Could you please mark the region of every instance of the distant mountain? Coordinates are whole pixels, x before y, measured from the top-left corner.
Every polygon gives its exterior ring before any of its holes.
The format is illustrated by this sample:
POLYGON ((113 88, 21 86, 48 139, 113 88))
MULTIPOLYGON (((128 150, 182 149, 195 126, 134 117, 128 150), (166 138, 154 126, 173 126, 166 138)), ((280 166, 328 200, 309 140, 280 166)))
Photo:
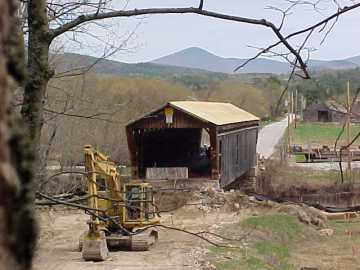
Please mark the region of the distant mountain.
POLYGON ((215 73, 204 70, 193 68, 171 66, 161 65, 153 63, 145 63, 131 64, 105 59, 100 59, 90 56, 71 53, 65 53, 63 54, 53 55, 50 60, 51 64, 56 70, 57 73, 70 73, 88 69, 93 72, 103 74, 115 75, 132 76, 167 77, 189 76, 198 75, 208 76, 225 77, 229 75, 221 73, 215 73))
MULTIPOLYGON (((181 67, 196 68, 202 69, 214 72, 233 73, 234 69, 244 63, 248 59, 226 58, 220 57, 200 48, 192 47, 160 58, 153 61, 151 63, 181 67)), ((262 58, 258 58, 251 62, 239 71, 241 73, 274 73, 279 74, 288 72, 290 67, 287 63, 262 58)))
MULTIPOLYGON (((230 58, 226 58, 220 57, 202 49, 193 47, 168 55, 147 63, 130 64, 106 59, 100 59, 86 55, 68 53, 52 55, 50 63, 55 67, 57 73, 73 71, 77 71, 89 68, 93 72, 103 74, 129 76, 137 76, 154 77, 178 81, 193 82, 194 78, 205 81, 210 80, 214 81, 226 78, 232 74, 234 69, 245 62, 248 59, 230 58)), ((290 67, 288 63, 278 61, 270 59, 259 58, 252 61, 240 70, 237 76, 249 76, 253 77, 259 75, 284 74, 290 72, 290 67)), ((309 65, 310 69, 315 71, 328 70, 339 70, 352 69, 360 66, 360 55, 342 60, 322 61, 324 60, 310 60, 309 65)))
MULTIPOLYGON (((151 62, 151 63, 172 66, 203 69, 214 72, 233 73, 234 69, 244 63, 248 59, 232 58, 224 58, 213 54, 203 49, 195 47, 191 47, 175 53, 162 57, 151 62)), ((240 73, 267 73, 280 74, 290 72, 290 67, 288 63, 278 61, 270 59, 261 58, 257 58, 238 71, 240 73)), ((348 69, 355 68, 360 66, 360 56, 342 60, 323 61, 321 60, 309 60, 309 66, 310 68, 317 71, 327 69, 348 69)))
POLYGON ((335 70, 352 69, 358 67, 359 65, 348 60, 332 60, 328 61, 320 60, 310 60, 308 63, 309 67, 314 70, 318 70, 331 69, 335 70))
POLYGON ((358 65, 356 66, 360 66, 360 56, 354 56, 356 57, 347 58, 346 61, 348 61, 352 63, 358 65))

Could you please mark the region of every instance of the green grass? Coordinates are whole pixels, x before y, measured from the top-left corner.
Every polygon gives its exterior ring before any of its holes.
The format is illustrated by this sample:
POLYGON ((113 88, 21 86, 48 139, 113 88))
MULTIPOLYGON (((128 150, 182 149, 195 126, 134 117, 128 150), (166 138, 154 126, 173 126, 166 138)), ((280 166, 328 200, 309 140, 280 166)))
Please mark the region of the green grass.
MULTIPOLYGON (((340 180, 340 175, 339 171, 333 170, 316 170, 305 168, 288 166, 288 165, 275 160, 271 160, 265 163, 266 169, 265 173, 263 171, 262 177, 277 190, 280 188, 283 190, 289 189, 290 186, 294 186, 309 185, 309 186, 317 189, 321 188, 320 185, 332 185, 340 180)), ((353 170, 354 174, 359 174, 357 170, 353 170)))
POLYGON ((216 266, 216 269, 227 270, 256 270, 260 269, 265 270, 291 270, 300 269, 300 266, 308 265, 322 269, 330 269, 332 264, 336 263, 338 267, 335 269, 355 269, 358 264, 357 258, 352 256, 352 248, 355 247, 359 250, 360 246, 360 235, 359 225, 360 219, 356 219, 349 223, 341 220, 337 221, 328 221, 326 227, 334 230, 333 236, 321 236, 313 227, 300 223, 295 217, 285 214, 266 214, 247 218, 242 222, 235 224, 227 224, 221 230, 222 234, 226 233, 235 237, 239 235, 239 232, 246 232, 250 229, 252 233, 246 238, 247 248, 241 249, 210 247, 208 257, 212 264, 216 266), (345 233, 348 231, 354 232, 352 237, 345 233))
POLYGON ((295 155, 295 161, 298 163, 306 162, 306 160, 305 155, 295 155))
POLYGON ((274 174, 274 183, 291 184, 315 184, 334 183, 338 181, 340 176, 338 171, 332 170, 316 170, 297 168, 296 169, 287 167, 280 167, 274 174))
MULTIPOLYGON (((296 129, 294 129, 294 144, 306 145, 308 144, 316 146, 316 145, 320 146, 327 145, 331 147, 334 143, 336 139, 342 128, 342 123, 307 123, 303 122, 298 124, 296 129)), ((351 139, 360 131, 360 124, 351 124, 351 139)), ((339 140, 339 145, 346 145, 346 136, 345 131, 339 140)), ((358 142, 357 145, 360 145, 358 142)))
POLYGON ((266 242, 260 242, 255 244, 255 247, 259 254, 264 255, 271 254, 275 255, 279 258, 282 259, 287 259, 285 258, 289 257, 289 250, 288 246, 284 245, 280 243, 275 243, 268 241, 264 241, 266 242))
POLYGON ((296 269, 289 263, 290 253, 290 245, 303 237, 306 232, 306 226, 300 223, 295 217, 284 214, 273 214, 251 217, 240 223, 229 225, 222 229, 222 234, 235 235, 242 231, 251 231, 250 235, 247 240, 248 248, 236 249, 228 248, 210 247, 209 259, 215 265, 217 269, 228 270, 238 269, 247 270, 255 270, 259 269, 272 270, 291 270, 296 269))
POLYGON ((266 232, 270 234, 283 240, 291 240, 298 236, 302 233, 302 229, 301 225, 295 217, 284 214, 274 214, 272 215, 268 215, 256 217, 251 217, 244 221, 245 227, 249 227, 253 229, 258 229, 266 232))

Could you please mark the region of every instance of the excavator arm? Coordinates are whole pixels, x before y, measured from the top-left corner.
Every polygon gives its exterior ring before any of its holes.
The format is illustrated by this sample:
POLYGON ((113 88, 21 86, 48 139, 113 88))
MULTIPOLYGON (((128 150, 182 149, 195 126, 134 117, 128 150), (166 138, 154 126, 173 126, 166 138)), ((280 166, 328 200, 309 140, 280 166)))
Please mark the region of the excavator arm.
POLYGON ((89 229, 85 234, 80 241, 82 250, 82 255, 85 260, 101 261, 106 259, 108 255, 108 251, 105 233, 108 226, 106 219, 99 217, 105 217, 107 214, 109 205, 108 200, 100 199, 98 189, 99 183, 97 177, 98 175, 105 180, 105 188, 110 198, 121 200, 121 195, 119 173, 117 172, 115 164, 109 160, 106 156, 95 150, 91 146, 87 145, 84 147, 85 163, 85 170, 87 174, 87 188, 89 196, 88 203, 89 208, 94 211, 90 216, 90 220, 88 221, 89 229))

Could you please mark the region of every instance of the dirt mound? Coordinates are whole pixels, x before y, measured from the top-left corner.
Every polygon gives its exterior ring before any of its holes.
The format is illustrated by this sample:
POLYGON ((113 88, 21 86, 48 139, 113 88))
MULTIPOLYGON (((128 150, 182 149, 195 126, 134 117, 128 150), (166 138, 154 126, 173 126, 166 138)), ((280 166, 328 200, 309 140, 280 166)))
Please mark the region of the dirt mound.
POLYGON ((187 212, 200 211, 207 213, 214 211, 218 211, 221 209, 222 212, 232 212, 237 211, 249 205, 249 201, 248 197, 242 193, 237 191, 229 192, 225 192, 221 189, 217 189, 212 187, 208 187, 199 191, 185 192, 158 193, 156 196, 156 203, 160 212, 162 213, 167 212, 183 211, 187 212))
POLYGON ((325 227, 325 223, 327 219, 326 216, 322 215, 322 214, 317 212, 315 208, 314 209, 310 209, 310 207, 295 205, 281 205, 278 209, 279 212, 282 212, 297 216, 300 222, 310 225, 311 224, 322 228, 325 227))
POLYGON ((192 200, 193 196, 194 195, 190 192, 159 192, 155 193, 155 203, 158 208, 158 211, 163 212, 169 212, 174 211, 182 207, 187 204, 188 201, 192 200))
POLYGON ((320 228, 324 228, 327 220, 327 216, 321 211, 313 207, 311 207, 301 204, 286 204, 284 203, 282 204, 269 201, 267 202, 261 202, 259 203, 263 206, 267 205, 266 206, 277 212, 284 213, 286 213, 297 217, 299 221, 305 224, 310 225, 314 225, 320 228))

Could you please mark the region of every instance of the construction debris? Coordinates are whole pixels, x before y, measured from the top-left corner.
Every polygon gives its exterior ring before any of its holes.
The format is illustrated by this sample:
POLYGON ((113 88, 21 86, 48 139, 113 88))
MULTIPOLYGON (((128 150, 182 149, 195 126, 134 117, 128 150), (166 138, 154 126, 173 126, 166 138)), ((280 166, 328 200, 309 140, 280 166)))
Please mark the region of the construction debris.
POLYGON ((319 234, 323 236, 332 236, 334 234, 334 230, 332 229, 328 229, 330 228, 326 229, 319 230, 319 234))

